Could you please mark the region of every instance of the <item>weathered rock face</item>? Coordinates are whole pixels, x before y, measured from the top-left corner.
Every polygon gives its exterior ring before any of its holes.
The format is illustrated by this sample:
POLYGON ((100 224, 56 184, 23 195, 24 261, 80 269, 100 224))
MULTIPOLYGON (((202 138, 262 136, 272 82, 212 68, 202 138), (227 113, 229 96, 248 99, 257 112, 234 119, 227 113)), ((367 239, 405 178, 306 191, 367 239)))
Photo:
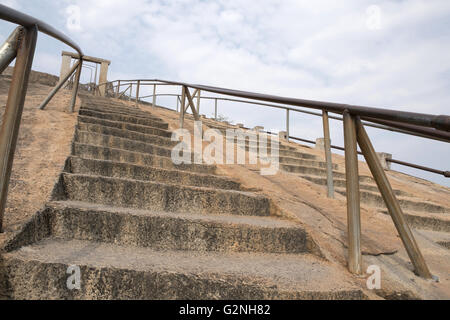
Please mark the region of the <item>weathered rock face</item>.
MULTIPOLYGON (((38 83, 44 85, 55 87, 59 80, 59 77, 49 74, 35 71, 31 71, 29 81, 32 83, 38 83)), ((13 71, 14 67, 8 67, 2 74, 2 76, 12 76, 13 71)))
MULTIPOLYGON (((73 142, 72 153, 54 190, 51 201, 26 225, 21 233, 6 246, 7 252, 0 263, 0 296, 16 299, 361 299, 365 297, 359 286, 324 260, 318 246, 299 223, 273 216, 273 206, 266 196, 241 190, 239 182, 215 175, 215 167, 201 164, 174 165, 169 154, 174 145, 166 122, 150 114, 104 98, 85 96, 79 115, 79 121, 73 142), (80 270, 80 288, 72 290, 67 284, 71 265, 80 270)), ((292 150, 283 149, 285 156, 299 155, 292 150)), ((305 156, 303 161, 315 161, 305 156)))

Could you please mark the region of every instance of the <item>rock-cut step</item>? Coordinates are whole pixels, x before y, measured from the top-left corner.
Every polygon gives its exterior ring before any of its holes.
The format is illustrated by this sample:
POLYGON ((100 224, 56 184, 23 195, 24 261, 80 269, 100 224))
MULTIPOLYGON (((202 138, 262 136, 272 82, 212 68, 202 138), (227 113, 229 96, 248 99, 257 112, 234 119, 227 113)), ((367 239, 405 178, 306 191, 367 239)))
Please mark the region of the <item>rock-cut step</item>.
POLYGON ((77 143, 100 146, 103 147, 119 149, 125 150, 133 152, 137 152, 149 154, 171 158, 172 154, 172 149, 168 147, 162 147, 156 144, 139 141, 108 135, 99 134, 91 132, 85 131, 77 130, 75 134, 75 139, 73 140, 77 143))
POLYGON ((72 155, 84 158, 113 161, 118 162, 124 162, 132 164, 147 166, 158 167, 166 169, 174 169, 193 172, 209 174, 214 174, 216 170, 216 166, 201 164, 182 164, 178 165, 174 164, 171 158, 153 155, 148 153, 134 152, 122 149, 91 145, 87 144, 81 144, 75 142, 72 146, 72 155))
POLYGON ((180 251, 159 251, 152 249, 87 241, 54 239, 50 238, 10 253, 5 254, 2 266, 5 270, 2 287, 12 299, 137 299, 141 300, 166 299, 175 300, 179 299, 196 300, 237 299, 241 300, 290 299, 362 299, 367 298, 358 286, 350 282, 337 270, 323 263, 322 259, 306 254, 301 255, 180 251), (81 290, 67 290, 67 271, 69 266, 78 266, 80 270, 81 290))
MULTIPOLYGON (((402 209, 405 210, 420 211, 432 213, 439 213, 443 214, 450 213, 449 209, 438 204, 426 201, 422 201, 418 199, 409 197, 396 197, 402 209)), ((367 205, 380 208, 386 208, 384 200, 379 193, 375 193, 370 191, 360 190, 360 196, 361 202, 367 205)), ((346 194, 346 189, 336 188, 336 192, 337 192, 345 196, 346 194)))
POLYGON ((111 127, 119 129, 133 131, 141 133, 161 136, 170 138, 173 134, 171 132, 166 130, 149 126, 140 125, 127 122, 109 120, 93 117, 82 116, 78 116, 79 123, 97 124, 102 126, 111 127))
POLYGON ((168 148, 172 148, 179 143, 168 138, 155 135, 139 133, 140 132, 119 129, 112 127, 106 127, 101 125, 84 123, 78 123, 76 129, 79 131, 94 133, 102 135, 107 135, 137 141, 158 145, 158 146, 168 148))
POLYGON ((115 121, 127 122, 130 123, 158 128, 166 130, 168 129, 168 124, 164 122, 147 119, 129 115, 123 115, 111 112, 110 113, 90 110, 82 108, 79 112, 79 115, 115 121))
MULTIPOLYGON (((309 253, 321 255, 318 247, 299 223, 272 217, 267 217, 227 215, 207 215, 184 213, 172 213, 112 207, 82 202, 62 201, 48 203, 38 218, 41 222, 40 229, 48 231, 42 238, 50 237, 67 240, 84 240, 139 247, 146 247, 158 250, 189 250, 194 251, 284 253, 294 254, 309 253)), ((26 242, 27 237, 25 232, 23 236, 8 245, 8 251, 13 251, 26 242)))
POLYGON ((146 181, 153 181, 183 185, 201 187, 205 187, 230 190, 240 190, 240 183, 231 180, 226 178, 214 175, 202 174, 170 169, 164 169, 148 166, 142 166, 126 163, 103 160, 87 159, 76 157, 69 157, 66 163, 65 172, 79 174, 90 174, 109 177, 139 180, 146 181))
POLYGON ((265 216, 270 216, 270 200, 263 196, 248 192, 195 187, 136 180, 114 178, 99 176, 63 173, 53 193, 52 200, 63 200, 82 201, 112 206, 170 212, 180 212, 204 214, 225 214, 265 216))

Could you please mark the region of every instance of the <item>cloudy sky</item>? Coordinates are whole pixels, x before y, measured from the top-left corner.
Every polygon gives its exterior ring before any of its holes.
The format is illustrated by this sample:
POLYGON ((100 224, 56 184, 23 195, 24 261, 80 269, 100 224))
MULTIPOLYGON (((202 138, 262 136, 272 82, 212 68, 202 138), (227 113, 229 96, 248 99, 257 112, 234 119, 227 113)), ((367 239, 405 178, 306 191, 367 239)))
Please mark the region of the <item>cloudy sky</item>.
MULTIPOLYGON (((450 0, 349 1, 271 0, 95 0, 0 0, 4 4, 44 20, 63 31, 77 42, 88 55, 104 58, 112 61, 108 80, 123 78, 156 78, 177 80, 300 98, 364 105, 435 114, 450 114, 450 0)), ((369 133, 377 150, 392 153, 394 158, 444 170, 450 170, 450 148, 448 144, 369 128, 369 133)), ((267 129, 284 130, 285 114, 281 111, 252 106, 221 103, 218 112, 236 122, 241 122, 249 126, 263 125, 267 129)), ((39 39, 34 69, 55 74, 59 74, 61 50, 68 50, 65 46, 41 34, 39 39)), ((314 140, 321 135, 321 119, 294 113, 291 117, 291 135, 314 140)), ((398 166, 394 168, 450 186, 450 179, 398 166)), ((332 144, 343 145, 342 124, 332 120, 332 144)), ((0 40, 5 39, 15 26, 0 21, 0 40)), ((204 102, 201 112, 210 115, 213 111, 212 103, 204 102)), ((167 98, 159 102, 174 107, 176 102, 167 98)), ((90 79, 90 70, 85 70, 83 76, 85 83, 90 79)))

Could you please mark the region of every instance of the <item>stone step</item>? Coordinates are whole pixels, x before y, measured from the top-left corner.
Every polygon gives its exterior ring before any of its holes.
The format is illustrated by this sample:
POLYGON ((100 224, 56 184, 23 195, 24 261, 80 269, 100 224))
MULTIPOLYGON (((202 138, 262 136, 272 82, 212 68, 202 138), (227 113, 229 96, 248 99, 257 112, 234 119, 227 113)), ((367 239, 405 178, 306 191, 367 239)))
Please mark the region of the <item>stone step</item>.
POLYGON ((101 299, 120 300, 137 299, 141 300, 168 299, 206 300, 215 299, 263 300, 268 299, 360 299, 367 298, 359 287, 352 283, 337 270, 327 265, 320 259, 308 254, 300 255, 274 254, 177 251, 159 251, 149 248, 140 248, 87 241, 73 240, 46 239, 36 244, 5 254, 2 265, 5 274, 2 287, 5 295, 13 299, 101 299), (67 290, 68 266, 79 266, 81 273, 81 290, 67 290))
POLYGON ((446 232, 431 231, 425 230, 416 230, 415 232, 420 234, 420 235, 433 242, 445 248, 450 249, 450 233, 446 232))
MULTIPOLYGON (((402 209, 406 211, 408 210, 413 211, 420 211, 432 213, 450 214, 450 209, 434 203, 420 200, 416 198, 406 197, 396 197, 402 209)), ((372 192, 370 191, 360 190, 360 196, 361 202, 367 205, 380 208, 387 208, 381 194, 372 192)), ((336 188, 335 191, 345 196, 346 194, 346 189, 336 188)))
POLYGON ((111 113, 119 115, 138 117, 138 118, 147 119, 159 122, 165 122, 160 118, 155 116, 148 112, 143 111, 139 109, 135 109, 118 107, 101 107, 93 105, 84 105, 79 109, 82 110, 87 110, 97 112, 111 113))
POLYGON ((153 167, 136 165, 125 163, 102 160, 87 159, 76 157, 70 157, 67 162, 65 172, 77 174, 90 174, 109 177, 149 181, 153 181, 190 186, 205 187, 228 190, 240 190, 240 184, 229 179, 213 175, 202 174, 170 169, 164 169, 153 167))
POLYGON ((133 124, 124 122, 101 119, 93 117, 78 116, 79 123, 97 124, 103 126, 116 128, 126 130, 138 132, 146 134, 158 135, 159 136, 166 137, 170 138, 173 134, 169 131, 157 128, 146 126, 133 124))
POLYGON ((215 166, 200 164, 185 164, 175 165, 171 158, 158 156, 146 153, 134 152, 121 149, 84 144, 74 143, 72 147, 72 154, 79 157, 100 160, 105 160, 148 166, 157 167, 167 169, 172 169, 209 174, 214 174, 216 170, 215 166))
MULTIPOLYGON (((299 175, 303 178, 316 184, 324 186, 327 186, 327 179, 323 177, 310 175, 299 175)), ((360 183, 360 190, 363 190, 375 192, 379 192, 378 188, 376 185, 364 183, 360 183)), ((334 187, 342 188, 346 188, 346 180, 344 179, 339 179, 335 178, 334 181, 334 187)), ((411 196, 410 194, 400 190, 395 190, 394 188, 394 193, 398 196, 411 196)))
POLYGON ((291 150, 280 150, 279 155, 279 156, 284 157, 290 157, 302 159, 317 160, 318 157, 314 155, 297 151, 291 150))
POLYGON ((79 115, 98 118, 103 119, 115 121, 125 122, 135 124, 159 128, 166 130, 168 129, 168 124, 163 122, 146 119, 128 115, 123 115, 115 113, 109 113, 96 111, 92 111, 87 109, 82 109, 79 111, 79 115))
MULTIPOLYGON (((415 212, 406 211, 404 214, 410 226, 416 229, 442 232, 446 232, 450 233, 450 218, 446 215, 438 214, 434 214, 426 212, 415 212)), ((380 212, 386 215, 390 215, 387 210, 380 210, 380 212)))
POLYGON ((132 140, 144 142, 157 145, 161 147, 172 148, 180 142, 173 141, 169 138, 149 134, 145 134, 134 131, 125 130, 94 124, 82 123, 77 124, 77 130, 100 134, 113 136, 132 140))
MULTIPOLYGON (((327 168, 327 163, 323 161, 313 160, 302 159, 289 157, 279 157, 279 160, 280 164, 296 165, 307 166, 325 169, 327 168)), ((332 164, 333 170, 338 170, 339 166, 336 164, 332 164)))
POLYGON ((233 252, 289 253, 296 254, 309 252, 313 253, 317 251, 317 247, 304 230, 298 223, 271 217, 253 217, 230 215, 216 215, 212 216, 181 213, 174 214, 142 210, 117 208, 79 202, 50 202, 43 213, 50 224, 46 227, 50 232, 49 236, 60 239, 70 240, 74 239, 140 247, 147 247, 159 250, 179 250, 202 251, 233 252))
POLYGON ((150 154, 171 158, 172 154, 172 149, 168 148, 160 147, 157 145, 152 144, 128 139, 109 135, 104 135, 85 131, 81 131, 77 130, 75 134, 75 142, 82 144, 86 144, 100 146, 102 147, 120 149, 135 152, 150 154))
MULTIPOLYGON (((304 175, 308 175, 325 176, 326 178, 327 173, 326 169, 321 168, 317 167, 313 167, 308 165, 296 165, 280 163, 280 169, 287 172, 300 174, 304 175)), ((345 178, 345 174, 343 173, 334 171, 333 176, 337 178, 345 178)))
POLYGON ((127 115, 131 115, 142 116, 143 118, 147 118, 158 121, 165 122, 160 118, 147 111, 142 110, 134 107, 128 107, 123 104, 98 104, 86 103, 81 106, 82 109, 88 109, 96 111, 107 112, 117 113, 127 115))
POLYGON ((60 201, 64 200, 81 201, 119 207, 171 212, 179 212, 203 214, 224 214, 270 216, 270 200, 263 196, 248 192, 194 187, 135 180, 114 178, 99 176, 63 173, 52 195, 52 200, 60 201))

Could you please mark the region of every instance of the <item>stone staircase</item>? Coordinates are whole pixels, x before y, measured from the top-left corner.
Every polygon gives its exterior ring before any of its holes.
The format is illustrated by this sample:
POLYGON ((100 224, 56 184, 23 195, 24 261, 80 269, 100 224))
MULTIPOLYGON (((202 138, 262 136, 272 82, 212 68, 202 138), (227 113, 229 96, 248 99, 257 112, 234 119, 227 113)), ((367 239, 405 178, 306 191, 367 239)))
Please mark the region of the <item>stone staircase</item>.
MULTIPOLYGON (((0 295, 15 299, 363 299, 365 295, 351 277, 322 258, 319 248, 299 223, 272 216, 271 201, 263 195, 241 191, 239 183, 215 174, 215 167, 200 164, 186 165, 174 165, 170 157, 172 147, 177 143, 171 141, 167 123, 157 117, 113 100, 83 95, 71 154, 45 208, 37 214, 9 244, 1 262, 0 295), (67 271, 70 266, 78 266, 81 271, 81 290, 69 290, 66 283, 69 276, 67 271)), ((322 169, 319 161, 283 147, 284 156, 292 162, 286 167, 322 169)), ((313 174, 321 171, 304 171, 313 174)))
MULTIPOLYGON (((411 226, 435 242, 447 248, 450 248, 450 208, 418 198, 408 193, 401 190, 394 190, 402 208, 411 226)), ((279 155, 280 169, 286 172, 298 175, 300 177, 321 186, 327 186, 326 171, 326 162, 313 154, 302 151, 280 141, 279 150, 279 155)), ((362 205, 374 208, 387 215, 388 212, 383 199, 374 180, 371 176, 360 176, 360 195, 362 205)), ((346 182, 345 169, 336 164, 333 164, 333 174, 335 191, 344 196, 346 195, 346 182)), ((231 126, 208 119, 205 124, 210 127, 219 130, 224 133, 231 126)), ((252 141, 255 152, 256 141, 247 139, 239 142, 235 140, 242 148, 249 150, 252 141)), ((270 135, 268 144, 270 147, 270 135)))

